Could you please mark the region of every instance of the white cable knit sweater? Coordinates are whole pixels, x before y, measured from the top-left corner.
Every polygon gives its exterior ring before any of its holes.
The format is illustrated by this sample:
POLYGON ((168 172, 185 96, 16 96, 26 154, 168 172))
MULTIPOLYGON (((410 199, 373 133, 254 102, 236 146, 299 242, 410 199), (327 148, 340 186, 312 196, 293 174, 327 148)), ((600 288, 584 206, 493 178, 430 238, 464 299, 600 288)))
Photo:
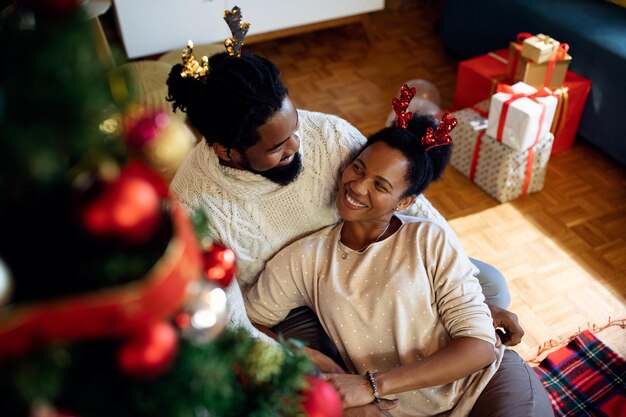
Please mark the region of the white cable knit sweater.
MULTIPOLYGON (((217 155, 205 142, 199 143, 181 165, 171 183, 170 190, 189 212, 201 210, 208 216, 213 235, 236 253, 239 272, 237 278, 238 285, 234 282, 226 290, 229 307, 229 327, 245 327, 254 337, 270 340, 252 326, 246 315, 241 290, 246 291, 257 279, 266 262, 288 243, 339 220, 335 205, 335 198, 339 174, 343 167, 352 160, 365 141, 364 136, 348 122, 335 116, 299 110, 303 170, 295 181, 285 186, 278 185, 257 174, 220 165, 217 155)), ((441 216, 424 197, 420 195, 408 214, 436 220, 441 224, 448 226, 441 216)))

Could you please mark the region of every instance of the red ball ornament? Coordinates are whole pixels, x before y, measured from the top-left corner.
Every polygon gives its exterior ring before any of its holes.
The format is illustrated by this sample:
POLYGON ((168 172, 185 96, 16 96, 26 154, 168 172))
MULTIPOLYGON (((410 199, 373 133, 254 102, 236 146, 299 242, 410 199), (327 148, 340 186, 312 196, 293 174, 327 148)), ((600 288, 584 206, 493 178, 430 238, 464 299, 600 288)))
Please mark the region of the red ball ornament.
POLYGON ((204 267, 203 271, 206 279, 215 283, 225 289, 232 281, 237 272, 236 261, 236 257, 233 251, 230 249, 217 243, 213 243, 209 249, 203 252, 203 263, 204 267))
POLYGON ((143 243, 153 235, 161 220, 160 201, 158 191, 148 178, 136 175, 129 171, 123 172, 117 179, 110 183, 105 184, 102 193, 87 205, 82 212, 82 221, 86 228, 95 235, 106 237, 117 237, 135 243, 143 243))
POLYGON ((170 117, 166 112, 146 111, 135 117, 130 117, 126 122, 125 136, 128 144, 133 150, 140 150, 155 139, 161 131, 170 124, 170 117))
POLYGON ((304 399, 302 403, 302 407, 307 417, 341 417, 343 414, 343 409, 339 395, 335 389, 330 383, 312 375, 307 375, 305 378, 309 386, 304 392, 304 399))
POLYGON ((135 335, 122 346, 118 352, 118 363, 122 371, 129 376, 140 379, 146 379, 153 378, 164 372, 171 364, 176 354, 178 345, 178 336, 173 326, 165 322, 158 322, 151 325, 143 331, 135 335))

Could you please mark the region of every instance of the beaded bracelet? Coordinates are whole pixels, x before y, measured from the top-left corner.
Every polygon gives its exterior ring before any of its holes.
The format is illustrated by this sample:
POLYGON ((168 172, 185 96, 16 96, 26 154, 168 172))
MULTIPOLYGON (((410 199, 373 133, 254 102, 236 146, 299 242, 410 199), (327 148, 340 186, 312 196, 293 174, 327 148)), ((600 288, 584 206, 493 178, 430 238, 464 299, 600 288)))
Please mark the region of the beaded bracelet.
POLYGON ((376 383, 372 372, 368 370, 367 372, 366 370, 366 375, 369 380, 373 393, 374 399, 374 403, 379 404, 380 402, 380 397, 376 383))

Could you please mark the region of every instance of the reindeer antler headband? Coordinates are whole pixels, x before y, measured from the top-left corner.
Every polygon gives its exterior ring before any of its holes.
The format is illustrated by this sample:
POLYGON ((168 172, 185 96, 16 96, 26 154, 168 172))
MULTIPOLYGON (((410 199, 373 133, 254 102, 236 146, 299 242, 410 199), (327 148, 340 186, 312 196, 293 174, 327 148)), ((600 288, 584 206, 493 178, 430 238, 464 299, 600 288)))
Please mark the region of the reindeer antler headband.
MULTIPOLYGON (((241 10, 237 5, 231 10, 225 10, 223 18, 228 25, 233 38, 227 38, 224 42, 225 47, 230 56, 240 56, 245 37, 251 25, 247 22, 241 22, 242 17, 241 10)), ((187 46, 182 53, 182 59, 183 69, 181 72, 181 78, 192 77, 197 80, 201 80, 205 79, 209 72, 208 60, 208 56, 202 56, 200 63, 193 54, 193 42, 189 40, 187 46)))
POLYGON ((457 125, 458 121, 456 118, 452 117, 450 113, 444 113, 442 116, 438 125, 434 131, 432 127, 427 128, 425 133, 421 140, 421 145, 424 149, 426 151, 435 147, 449 144, 453 141, 449 134, 453 128, 457 125))
MULTIPOLYGON (((449 134, 459 121, 450 115, 450 113, 445 113, 441 118, 439 123, 435 130, 430 126, 426 131, 420 142, 422 148, 426 151, 435 147, 449 144, 453 141, 449 134)), ((410 103, 416 92, 416 88, 412 88, 405 84, 402 87, 400 93, 400 99, 392 98, 392 106, 396 114, 395 121, 396 128, 406 128, 413 115, 413 112, 407 112, 410 103)))
POLYGON ((408 107, 412 99, 415 95, 416 91, 415 87, 409 87, 405 84, 401 87, 400 96, 400 100, 394 97, 392 100, 392 106, 396 114, 395 121, 395 127, 400 128, 406 128, 413 115, 413 112, 407 112, 408 107))
POLYGON ((208 61, 208 57, 204 55, 201 59, 201 63, 197 61, 193 53, 193 42, 189 40, 186 48, 183 49, 182 56, 183 69, 181 72, 181 77, 185 78, 188 77, 192 77, 196 79, 204 79, 209 72, 208 61))
POLYGON ((232 35, 232 38, 228 38, 223 42, 229 55, 239 57, 241 54, 241 48, 243 45, 245 37, 251 24, 247 22, 241 22, 242 18, 241 10, 237 5, 231 10, 224 11, 224 19, 228 25, 232 35))

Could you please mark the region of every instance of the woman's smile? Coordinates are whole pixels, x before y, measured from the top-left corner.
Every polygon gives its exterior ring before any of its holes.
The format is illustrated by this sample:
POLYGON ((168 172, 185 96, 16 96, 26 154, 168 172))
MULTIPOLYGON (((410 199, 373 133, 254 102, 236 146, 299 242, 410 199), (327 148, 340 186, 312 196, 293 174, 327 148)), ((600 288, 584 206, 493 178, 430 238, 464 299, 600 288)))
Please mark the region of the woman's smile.
POLYGON ((348 203, 346 204, 348 208, 358 209, 367 208, 368 206, 350 195, 350 193, 347 187, 344 189, 345 201, 348 203))

